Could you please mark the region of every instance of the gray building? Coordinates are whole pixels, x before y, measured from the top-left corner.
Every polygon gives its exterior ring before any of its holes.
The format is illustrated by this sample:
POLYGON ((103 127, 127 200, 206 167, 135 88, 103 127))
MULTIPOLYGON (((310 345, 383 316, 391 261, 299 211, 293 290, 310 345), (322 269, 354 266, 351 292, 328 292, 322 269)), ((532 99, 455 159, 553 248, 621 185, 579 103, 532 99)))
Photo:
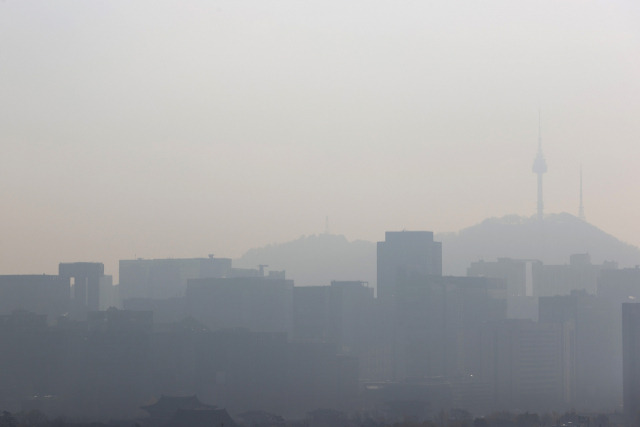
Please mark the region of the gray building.
POLYGON ((496 278, 503 279, 507 286, 507 295, 510 297, 518 297, 533 296, 535 285, 541 278, 542 268, 542 263, 537 260, 514 259, 508 258, 499 258, 494 262, 487 262, 482 260, 471 264, 467 271, 467 276, 496 278))
POLYGON ((612 377, 617 385, 614 396, 618 402, 623 402, 623 339, 622 324, 620 320, 622 317, 622 307, 623 303, 635 303, 640 301, 640 268, 625 268, 623 269, 610 269, 602 270, 597 280, 597 296, 607 304, 610 315, 615 319, 608 331, 611 342, 610 349, 614 355, 613 359, 614 361, 611 367, 612 377))
POLYGON ((240 328, 255 332, 273 332, 286 333, 290 338, 292 334, 293 296, 294 281, 280 278, 276 276, 228 278, 189 279, 186 294, 186 310, 188 314, 204 324, 212 330, 233 329, 240 328))
POLYGON ((119 281, 120 295, 123 300, 134 298, 167 299, 184 296, 188 279, 223 277, 231 277, 232 261, 226 258, 215 258, 211 256, 207 258, 163 259, 151 259, 121 260, 119 264, 119 281))
POLYGON ((506 318, 506 307, 504 283, 500 280, 478 277, 430 276, 416 275, 399 280, 394 305, 394 330, 392 340, 394 359, 394 380, 439 377, 450 378, 477 374, 481 371, 479 355, 480 348, 480 327, 485 323, 506 318))
POLYGON ((71 286, 71 299, 72 303, 71 310, 74 316, 84 317, 88 311, 96 311, 100 309, 100 287, 106 282, 111 283, 110 276, 104 276, 104 263, 86 262, 77 262, 73 263, 59 263, 59 276, 71 286))
POLYGON ((566 324, 552 323, 540 323, 522 319, 509 319, 486 325, 482 334, 482 354, 483 368, 481 374, 482 378, 491 385, 493 404, 492 411, 507 409, 521 412, 530 411, 534 412, 556 410, 566 410, 570 408, 573 382, 572 371, 573 349, 569 335, 573 333, 572 328, 566 324))
POLYGON ((640 303, 622 303, 622 332, 623 338, 622 342, 623 354, 623 397, 624 411, 630 425, 636 425, 640 417, 640 303))
POLYGON ((393 298, 396 293, 398 279, 407 275, 418 274, 424 276, 442 276, 442 246, 440 242, 434 242, 433 233, 428 231, 401 231, 399 232, 385 232, 385 242, 377 242, 377 297, 383 299, 393 298))
POLYGON ((467 271, 467 276, 476 277, 485 277, 499 279, 503 280, 506 284, 507 300, 507 316, 510 318, 525 318, 537 320, 538 311, 537 300, 534 296, 534 292, 541 280, 543 266, 541 262, 537 260, 502 258, 498 258, 497 261, 489 262, 482 260, 471 264, 467 271))
POLYGON ((17 310, 21 310, 48 316, 50 321, 70 311, 70 293, 69 280, 57 275, 1 275, 0 280, 0 315, 8 315, 17 310))
POLYGON ((323 342, 335 344, 341 350, 347 352, 354 350, 358 342, 367 331, 372 316, 375 301, 372 288, 368 286, 367 282, 355 281, 332 281, 330 286, 311 286, 295 287, 293 291, 294 317, 294 331, 293 338, 298 341, 315 342, 323 342))
POLYGON ((608 412, 619 406, 620 383, 615 379, 621 374, 617 372, 619 364, 615 361, 621 350, 616 348, 617 339, 614 332, 619 329, 620 317, 611 307, 607 299, 589 294, 585 291, 572 291, 570 295, 547 297, 540 297, 539 308, 539 322, 565 324, 575 329, 575 333, 566 338, 574 340, 570 343, 575 348, 573 360, 574 390, 571 401, 572 407, 578 410, 608 412))

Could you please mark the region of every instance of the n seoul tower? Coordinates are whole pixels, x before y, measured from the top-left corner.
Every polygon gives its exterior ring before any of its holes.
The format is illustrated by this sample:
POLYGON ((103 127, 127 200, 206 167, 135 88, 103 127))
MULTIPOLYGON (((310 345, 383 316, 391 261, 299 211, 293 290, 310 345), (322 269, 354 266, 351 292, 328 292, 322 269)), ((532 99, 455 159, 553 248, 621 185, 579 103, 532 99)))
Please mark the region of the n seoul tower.
POLYGON ((533 164, 532 171, 536 174, 538 179, 537 186, 537 215, 539 220, 542 221, 543 217, 543 174, 547 172, 547 167, 546 162, 543 155, 541 145, 541 135, 540 116, 539 112, 539 124, 538 147, 538 152, 533 164))

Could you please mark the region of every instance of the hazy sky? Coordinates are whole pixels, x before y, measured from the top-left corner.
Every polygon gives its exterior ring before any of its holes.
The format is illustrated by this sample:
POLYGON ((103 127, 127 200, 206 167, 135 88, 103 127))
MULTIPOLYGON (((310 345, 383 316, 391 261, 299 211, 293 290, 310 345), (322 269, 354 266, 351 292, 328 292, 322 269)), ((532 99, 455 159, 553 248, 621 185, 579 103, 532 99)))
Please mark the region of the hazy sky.
POLYGON ((585 208, 588 221, 630 243, 640 244, 640 7, 637 1, 263 1, 52 1, 3 0, 0 4, 0 194, 1 200, 0 273, 55 273, 59 261, 104 261, 108 273, 117 274, 117 260, 138 257, 238 256, 250 248, 321 232, 328 214, 331 231, 352 239, 383 240, 385 230, 412 229, 455 231, 488 217, 509 214, 533 215, 536 208, 536 177, 530 170, 537 150, 538 108, 542 109, 542 140, 549 171, 545 176, 545 211, 578 213, 579 164, 583 163, 585 208))

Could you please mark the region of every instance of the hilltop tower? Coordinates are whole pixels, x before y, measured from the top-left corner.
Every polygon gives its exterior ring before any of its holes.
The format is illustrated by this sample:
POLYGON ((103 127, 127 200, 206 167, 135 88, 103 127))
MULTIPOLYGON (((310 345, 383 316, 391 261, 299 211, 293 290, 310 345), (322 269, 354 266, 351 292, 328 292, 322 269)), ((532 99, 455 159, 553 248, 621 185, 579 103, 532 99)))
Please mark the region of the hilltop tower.
POLYGON ((541 143, 541 137, 540 114, 539 115, 539 123, 538 146, 538 152, 533 164, 532 170, 537 176, 537 215, 539 220, 543 220, 543 183, 542 178, 543 174, 547 172, 547 167, 545 159, 542 152, 541 143))

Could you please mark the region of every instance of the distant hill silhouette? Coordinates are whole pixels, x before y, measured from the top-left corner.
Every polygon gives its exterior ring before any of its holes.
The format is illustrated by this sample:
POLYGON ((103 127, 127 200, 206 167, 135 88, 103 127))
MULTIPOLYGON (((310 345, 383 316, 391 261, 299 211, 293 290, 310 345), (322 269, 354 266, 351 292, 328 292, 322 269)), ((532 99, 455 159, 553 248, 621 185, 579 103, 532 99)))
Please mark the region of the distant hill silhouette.
POLYGON ((233 262, 234 266, 255 268, 258 264, 267 264, 270 270, 286 270, 286 277, 295 280, 296 286, 312 286, 329 285, 332 280, 357 280, 368 281, 371 286, 375 286, 376 274, 376 243, 364 241, 348 241, 344 235, 320 234, 301 237, 293 241, 249 250, 240 258, 233 262))
MULTIPOLYGON (((622 268, 640 264, 640 249, 625 243, 594 226, 570 214, 548 214, 541 225, 535 217, 523 217, 515 215, 487 219, 476 225, 464 229, 456 233, 439 233, 434 237, 443 244, 443 273, 449 275, 466 275, 466 270, 470 263, 481 259, 492 261, 500 257, 540 259, 547 264, 567 264, 572 253, 589 253, 593 263, 601 263, 606 260, 618 262, 622 268)), ((349 241, 342 235, 321 234, 302 237, 293 241, 249 250, 239 259, 234 261, 234 265, 242 267, 254 267, 260 264, 268 264, 270 270, 287 270, 287 277, 295 280, 296 286, 327 285, 333 280, 364 280, 375 286, 376 278, 376 243, 366 241, 349 241)))
POLYGON ((446 233, 436 234, 436 239, 443 243, 443 269, 446 274, 465 275, 469 264, 480 259, 492 261, 499 257, 505 257, 542 260, 546 264, 567 264, 572 253, 590 253, 592 263, 599 264, 606 260, 618 262, 621 267, 640 265, 640 249, 624 242, 588 223, 568 213, 546 215, 542 224, 534 217, 523 217, 515 215, 487 219, 476 225, 464 229, 457 233, 446 233))

